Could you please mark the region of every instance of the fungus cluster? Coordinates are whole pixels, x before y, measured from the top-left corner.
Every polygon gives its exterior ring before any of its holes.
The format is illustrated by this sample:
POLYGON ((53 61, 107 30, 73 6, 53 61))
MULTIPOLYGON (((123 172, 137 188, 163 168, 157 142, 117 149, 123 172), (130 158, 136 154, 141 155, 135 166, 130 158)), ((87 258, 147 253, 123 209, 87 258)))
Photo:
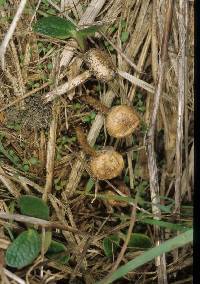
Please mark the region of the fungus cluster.
MULTIPOLYGON (((117 72, 115 66, 114 66, 110 57, 107 53, 99 49, 93 48, 86 52, 83 58, 83 62, 88 69, 69 82, 65 83, 54 90, 48 93, 44 96, 44 100, 48 102, 83 83, 92 77, 96 77, 97 80, 110 83, 116 76, 117 72)), ((119 153, 112 147, 96 151, 89 145, 85 136, 81 128, 77 128, 76 130, 78 141, 84 152, 90 156, 89 165, 90 170, 93 177, 99 180, 109 180, 121 175, 124 168, 124 161, 122 155, 119 153)), ((109 108, 104 105, 98 100, 89 96, 81 96, 81 100, 90 105, 105 115, 105 125, 109 135, 115 138, 124 138, 132 134, 138 126, 140 122, 139 116, 131 106, 125 105, 120 105, 109 108)))

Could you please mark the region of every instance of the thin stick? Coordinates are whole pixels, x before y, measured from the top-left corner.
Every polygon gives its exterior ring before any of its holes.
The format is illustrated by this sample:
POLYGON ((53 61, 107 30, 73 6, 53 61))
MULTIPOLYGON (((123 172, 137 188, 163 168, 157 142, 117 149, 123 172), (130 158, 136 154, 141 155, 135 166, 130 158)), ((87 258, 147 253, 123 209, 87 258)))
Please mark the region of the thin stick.
POLYGON ((6 276, 20 284, 26 284, 24 280, 20 278, 15 274, 11 272, 5 268, 3 268, 3 272, 4 272, 6 276))
MULTIPOLYGON (((130 224, 128 229, 128 233, 127 234, 126 239, 119 254, 117 259, 111 271, 111 274, 117 269, 122 260, 127 248, 128 244, 130 240, 131 234, 133 230, 134 225, 136 220, 137 201, 136 201, 133 205, 132 207, 132 211, 131 215, 130 224)), ((137 200, 137 196, 136 199, 137 200)))
MULTIPOLYGON (((156 158, 154 148, 154 140, 156 124, 157 115, 159 107, 159 103, 162 91, 164 80, 166 60, 167 54, 167 50, 171 27, 173 10, 173 1, 169 0, 166 8, 167 12, 165 25, 164 29, 164 33, 163 40, 161 48, 161 58, 159 64, 159 70, 158 75, 159 73, 158 83, 155 94, 154 102, 153 111, 150 124, 150 127, 147 135, 148 139, 147 145, 148 155, 148 164, 150 180, 150 189, 152 204, 152 211, 155 216, 155 219, 160 219, 161 214, 160 210, 157 205, 160 204, 159 194, 158 171, 156 163, 156 158)), ((166 269, 166 265, 165 254, 156 258, 156 263, 158 270, 158 282, 159 284, 163 283, 166 284, 167 282, 166 269)), ((160 231, 158 227, 155 227, 155 231, 157 242, 156 240, 156 245, 160 244, 160 231)))
POLYGON ((130 66, 134 68, 137 72, 142 73, 141 69, 139 69, 137 65, 132 62, 128 57, 128 56, 124 54, 122 50, 120 49, 110 40, 109 39, 105 34, 104 32, 100 31, 100 35, 101 33, 102 35, 111 45, 121 56, 130 66))
POLYGON ((14 32, 18 22, 25 7, 27 0, 21 0, 21 1, 18 7, 17 11, 9 28, 1 44, 0 49, 0 59, 3 71, 5 68, 5 59, 4 59, 6 51, 7 46, 14 32))
POLYGON ((6 220, 21 222, 23 222, 40 226, 46 228, 51 228, 60 229, 64 231, 69 231, 75 233, 86 234, 77 229, 67 225, 63 225, 59 223, 55 222, 54 223, 52 222, 37 218, 33 217, 31 217, 19 214, 11 214, 4 212, 0 212, 0 218, 6 220))

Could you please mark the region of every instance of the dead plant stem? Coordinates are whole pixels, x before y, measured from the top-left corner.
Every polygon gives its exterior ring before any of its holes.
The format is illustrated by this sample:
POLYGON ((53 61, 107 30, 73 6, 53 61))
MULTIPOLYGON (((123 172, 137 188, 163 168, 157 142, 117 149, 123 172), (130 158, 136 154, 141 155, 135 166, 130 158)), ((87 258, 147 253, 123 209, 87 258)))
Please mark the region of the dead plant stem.
MULTIPOLYGON (((160 210, 157 205, 160 204, 159 194, 158 171, 156 163, 156 158, 154 148, 154 140, 156 124, 157 116, 161 94, 162 94, 163 85, 164 81, 167 50, 170 33, 172 20, 173 8, 173 1, 169 0, 166 7, 167 12, 166 19, 164 27, 164 31, 162 44, 161 49, 161 56, 158 68, 158 84, 155 93, 153 109, 152 115, 150 123, 150 127, 147 135, 148 139, 147 143, 148 159, 148 164, 150 180, 150 189, 152 204, 152 211, 155 216, 154 219, 158 219, 162 216, 160 210)), ((156 258, 156 264, 158 271, 158 283, 161 284, 161 283, 166 284, 167 282, 165 254, 156 258)), ((155 227, 156 241, 156 245, 159 245, 160 241, 160 231, 158 227, 155 227)))
POLYGON ((3 71, 5 68, 5 58, 6 49, 10 40, 12 37, 18 22, 22 14, 26 4, 27 0, 21 0, 21 1, 18 7, 17 11, 9 28, 1 44, 0 49, 0 59, 3 71))

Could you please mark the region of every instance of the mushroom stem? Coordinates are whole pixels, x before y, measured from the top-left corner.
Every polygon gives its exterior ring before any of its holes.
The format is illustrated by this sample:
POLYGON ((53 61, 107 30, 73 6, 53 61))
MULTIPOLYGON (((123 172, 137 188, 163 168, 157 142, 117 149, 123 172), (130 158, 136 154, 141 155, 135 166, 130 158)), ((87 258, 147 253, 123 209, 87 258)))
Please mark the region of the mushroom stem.
POLYGON ((87 140, 86 136, 83 131, 80 127, 77 127, 76 129, 76 133, 77 139, 80 145, 84 152, 90 156, 94 157, 96 156, 96 152, 89 144, 87 140))
POLYGON ((86 81, 92 76, 91 72, 88 70, 84 72, 76 77, 72 80, 61 85, 52 91, 51 91, 44 95, 43 99, 45 103, 47 103, 51 101, 69 91, 70 91, 86 81))
POLYGON ((98 100, 97 99, 92 97, 88 95, 84 95, 83 97, 82 95, 80 99, 87 104, 88 104, 94 108, 96 110, 102 112, 100 113, 108 114, 109 110, 109 108, 107 107, 98 100))

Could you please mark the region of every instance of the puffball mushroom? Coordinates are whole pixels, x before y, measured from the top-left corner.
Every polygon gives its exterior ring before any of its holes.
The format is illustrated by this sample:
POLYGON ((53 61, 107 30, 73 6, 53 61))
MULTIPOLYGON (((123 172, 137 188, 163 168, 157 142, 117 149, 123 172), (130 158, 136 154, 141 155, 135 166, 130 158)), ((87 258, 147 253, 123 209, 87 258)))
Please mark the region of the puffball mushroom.
POLYGON ((91 156, 89 163, 89 167, 92 175, 95 178, 99 180, 107 180, 112 179, 118 176, 122 173, 124 166, 124 161, 122 155, 116 151, 115 151, 113 147, 108 147, 102 150, 95 151, 88 143, 86 138, 81 128, 79 126, 76 130, 77 138, 80 145, 85 153, 91 156))
POLYGON ((114 178, 120 175, 124 167, 124 161, 122 155, 117 152, 111 147, 110 149, 106 149, 102 150, 96 152, 96 156, 92 157, 90 161, 90 168, 93 175, 95 177, 100 180, 109 180, 114 178))
POLYGON ((83 59, 83 61, 89 69, 84 72, 76 77, 72 80, 66 83, 61 85, 53 90, 49 92, 44 96, 44 100, 46 103, 51 101, 55 99, 57 97, 75 88, 86 81, 93 76, 95 76, 98 80, 106 82, 113 80, 115 76, 115 69, 111 59, 109 55, 104 51, 99 49, 93 48, 86 52, 86 53, 83 59))
POLYGON ((81 101, 82 100, 92 106, 97 110, 105 114, 106 114, 106 120, 105 125, 109 135, 116 138, 123 138, 128 136, 134 132, 134 131, 138 126, 140 122, 139 116, 137 114, 132 107, 125 105, 121 105, 115 106, 111 108, 110 109, 101 103, 101 102, 90 96, 85 95, 81 97, 81 101))
POLYGON ((88 67, 90 71, 98 80, 106 82, 113 80, 116 74, 114 66, 109 55, 105 52, 99 49, 93 48, 92 48, 85 54, 84 61, 85 63, 88 67))
POLYGON ((117 138, 123 138, 128 136, 134 132, 134 131, 138 126, 140 121, 138 116, 137 115, 131 107, 126 105, 118 105, 120 106, 116 106, 112 107, 108 114, 106 118, 106 128, 110 136, 117 138))

